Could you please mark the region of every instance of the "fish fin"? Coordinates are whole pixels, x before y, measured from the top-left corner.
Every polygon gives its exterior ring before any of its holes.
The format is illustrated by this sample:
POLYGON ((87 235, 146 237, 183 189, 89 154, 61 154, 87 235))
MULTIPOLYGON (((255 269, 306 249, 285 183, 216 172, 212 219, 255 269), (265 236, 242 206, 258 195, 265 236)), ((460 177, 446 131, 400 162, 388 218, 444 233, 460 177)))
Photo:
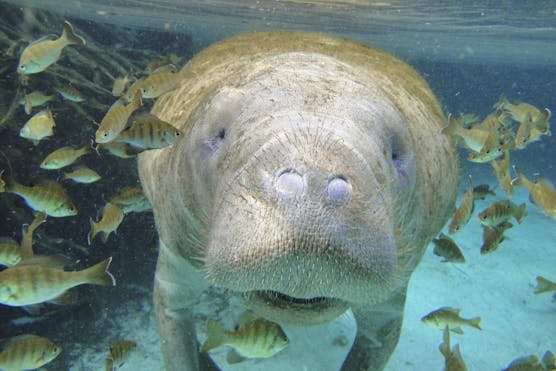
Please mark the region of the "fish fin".
POLYGON ((540 294, 546 292, 551 291, 551 281, 550 281, 545 278, 541 276, 536 276, 537 285, 536 289, 534 293, 536 294, 540 294))
POLYGON ((25 99, 24 110, 27 115, 30 115, 32 112, 32 103, 30 99, 29 95, 25 95, 25 99))
POLYGON ((105 360, 105 371, 113 371, 117 368, 114 367, 113 361, 111 357, 112 356, 108 356, 105 360))
POLYGON ((91 227, 90 231, 87 236, 87 242, 89 246, 91 245, 97 233, 96 228, 96 222, 92 219, 94 218, 90 218, 90 227, 91 227))
POLYGON ((233 364, 237 364, 242 362, 246 360, 246 358, 242 356, 236 351, 232 349, 227 354, 226 361, 227 359, 228 364, 232 365, 233 364))
POLYGON ((505 105, 509 104, 509 102, 505 94, 502 94, 500 97, 499 101, 493 105, 493 109, 497 110, 501 110, 503 109, 505 105))
POLYGON ((460 125, 456 118, 451 114, 450 114, 448 118, 448 124, 444 127, 441 130, 442 133, 445 133, 454 134, 454 133, 460 125))
POLYGON ((514 165, 513 167, 514 171, 516 174, 516 178, 512 179, 511 184, 513 186, 524 186, 527 179, 521 171, 514 165))
POLYGON ((518 209, 515 215, 514 216, 519 225, 520 224, 521 224, 524 217, 527 216, 526 205, 526 203, 522 203, 518 208, 518 209))
POLYGON ((445 326, 445 327, 443 331, 443 341, 444 342, 439 345, 439 351, 447 358, 449 357, 450 353, 450 341, 449 326, 445 326))
POLYGON ((116 282, 114 276, 108 271, 110 264, 112 260, 112 256, 93 266, 81 271, 87 283, 103 286, 115 286, 116 282))
POLYGON ((237 321, 237 326, 240 327, 247 323, 255 320, 261 318, 257 316, 256 317, 255 313, 250 310, 245 310, 240 316, 237 321))
POLYGON ((106 243, 109 237, 110 233, 107 233, 103 231, 99 232, 101 235, 101 241, 104 243, 106 243))
POLYGON ((77 304, 78 300, 77 291, 74 289, 69 289, 60 295, 48 301, 48 303, 51 303, 57 305, 73 305, 77 304))
POLYGON ((461 309, 450 307, 445 306, 447 307, 442 307, 436 310, 437 311, 445 311, 453 313, 459 316, 461 309))
POLYGON ((173 64, 170 63, 159 67, 154 70, 150 75, 162 72, 169 72, 173 73, 177 72, 177 67, 173 64))
POLYGON ((133 108, 135 110, 139 108, 143 105, 142 100, 142 93, 141 89, 137 89, 130 102, 129 105, 131 105, 133 108))
POLYGON ((464 333, 460 326, 456 327, 450 328, 451 331, 458 334, 463 335, 464 333))
POLYGON ((481 326, 480 328, 481 317, 477 317, 473 318, 468 321, 470 326, 474 327, 480 330, 482 330, 481 326))
POLYGON ((63 27, 62 39, 63 38, 64 38, 68 44, 82 45, 86 45, 86 40, 76 34, 75 33, 72 25, 67 21, 65 21, 63 27))
POLYGON ((57 254, 55 255, 34 255, 26 258, 21 261, 18 265, 22 266, 25 265, 33 265, 57 269, 62 269, 70 264, 69 259, 62 255, 57 254))
POLYGON ((226 334, 226 330, 216 321, 212 319, 207 319, 207 339, 202 346, 200 350, 202 352, 207 352, 213 349, 217 348, 225 343, 227 338, 226 334))
POLYGON ((59 38, 58 37, 56 34, 48 34, 46 35, 45 35, 36 40, 32 41, 29 45, 29 46, 45 41, 50 40, 48 41, 53 41, 59 38))

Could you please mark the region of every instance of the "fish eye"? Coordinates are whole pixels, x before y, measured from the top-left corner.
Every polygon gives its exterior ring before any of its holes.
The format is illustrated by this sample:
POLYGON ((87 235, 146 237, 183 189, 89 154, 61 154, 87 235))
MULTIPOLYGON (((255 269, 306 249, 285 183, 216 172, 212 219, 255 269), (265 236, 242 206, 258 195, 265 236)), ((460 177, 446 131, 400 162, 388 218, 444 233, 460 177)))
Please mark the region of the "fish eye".
POLYGON ((19 68, 21 70, 25 70, 26 68, 26 66, 24 65, 20 65, 19 68))
POLYGON ((486 154, 489 154, 490 152, 490 150, 486 150, 486 154))
POLYGON ((103 135, 104 138, 106 138, 110 135, 109 134, 108 132, 104 132, 103 135))
POLYGON ((455 228, 456 231, 459 231, 460 227, 458 224, 455 228))

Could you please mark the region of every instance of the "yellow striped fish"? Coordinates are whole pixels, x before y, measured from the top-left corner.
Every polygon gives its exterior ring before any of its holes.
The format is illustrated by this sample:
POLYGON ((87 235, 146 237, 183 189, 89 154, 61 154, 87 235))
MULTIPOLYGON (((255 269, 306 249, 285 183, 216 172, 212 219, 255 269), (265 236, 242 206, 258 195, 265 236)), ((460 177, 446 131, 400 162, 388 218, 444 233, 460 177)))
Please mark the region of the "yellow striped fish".
POLYGON ((113 141, 127 143, 137 148, 146 149, 159 149, 171 145, 179 139, 183 134, 182 132, 168 123, 149 113, 143 113, 131 118, 132 126, 122 131, 113 141))
POLYGON ((110 347, 110 352, 105 361, 105 371, 112 371, 119 367, 121 367, 129 357, 131 353, 138 345, 133 341, 125 340, 118 340, 115 344, 110 347))
POLYGON ((98 233, 102 233, 102 241, 106 242, 111 232, 115 232, 122 221, 124 217, 124 214, 120 207, 116 205, 111 203, 107 203, 103 208, 102 219, 96 223, 91 217, 90 221, 91 229, 88 235, 88 244, 91 245, 95 237, 98 233))
POLYGON ((13 266, 19 263, 22 259, 22 255, 20 245, 13 238, 7 237, 0 237, 0 265, 6 266, 8 267, 13 266))
POLYGON ((137 85, 141 89, 143 99, 152 99, 157 98, 162 95, 177 88, 180 84, 182 77, 180 73, 176 72, 176 66, 169 64, 161 67, 156 70, 137 85))
POLYGON ((213 320, 209 319, 207 323, 207 339, 200 351, 206 352, 224 345, 232 346, 241 356, 249 358, 266 358, 271 357, 288 346, 289 340, 284 332, 278 324, 262 319, 258 319, 248 322, 235 331, 230 332, 221 327, 219 323, 213 320))
POLYGON ((115 286, 115 279, 108 270, 112 257, 81 271, 65 271, 61 269, 54 268, 37 265, 16 265, 0 272, 0 303, 11 306, 23 306, 40 303, 58 298, 62 295, 69 289, 82 284, 91 284, 103 286, 115 286))
POLYGON ((59 39, 54 35, 47 35, 33 42, 25 48, 21 55, 17 70, 18 73, 24 75, 38 73, 44 70, 59 59, 62 51, 67 45, 85 45, 85 40, 81 37, 75 34, 73 28, 69 22, 65 21, 63 27, 63 33, 59 39))
POLYGON ((526 210, 526 203, 523 203, 519 206, 509 200, 502 200, 494 203, 489 207, 477 215, 479 220, 484 226, 493 227, 500 225, 502 222, 507 221, 512 217, 520 224, 525 216, 527 215, 526 210))
POLYGON ((83 147, 76 149, 72 147, 68 146, 60 148, 56 150, 51 153, 44 159, 40 165, 41 168, 51 170, 60 169, 69 165, 73 164, 76 160, 92 151, 90 144, 85 144, 83 147))
POLYGON ((130 103, 124 106, 120 99, 112 105, 102 120, 95 134, 95 141, 98 143, 108 143, 115 139, 126 126, 129 118, 134 111, 142 106, 141 90, 137 88, 130 103))
POLYGON ((462 199, 460 206, 456 211, 451 221, 449 228, 449 233, 453 234, 457 232, 463 228, 468 222, 470 218, 474 208, 474 203, 473 188, 471 176, 469 176, 469 187, 465 193, 462 199))
POLYGON ((61 347, 53 343, 48 339, 32 334, 25 334, 11 338, 8 342, 4 349, 0 354, 0 369, 6 371, 15 371, 36 369, 50 362, 58 356, 61 352, 61 347))
POLYGON ((36 211, 44 211, 48 216, 61 217, 72 216, 77 214, 77 209, 74 204, 61 185, 54 181, 50 180, 39 180, 29 187, 18 183, 7 174, 3 173, 1 176, 6 185, 6 192, 14 193, 23 198, 28 205, 36 211))
POLYGON ((498 249, 499 245, 503 242, 505 238, 503 234, 508 229, 513 227, 513 224, 507 221, 501 222, 501 224, 494 228, 483 226, 483 243, 481 247, 480 253, 483 255, 490 253, 498 249))
POLYGON ((530 193, 529 197, 531 202, 542 208, 546 215, 556 219, 556 190, 551 182, 539 176, 536 176, 536 183, 529 181, 520 170, 513 166, 514 170, 517 174, 516 178, 512 180, 512 185, 517 186, 522 186, 528 189, 530 193))

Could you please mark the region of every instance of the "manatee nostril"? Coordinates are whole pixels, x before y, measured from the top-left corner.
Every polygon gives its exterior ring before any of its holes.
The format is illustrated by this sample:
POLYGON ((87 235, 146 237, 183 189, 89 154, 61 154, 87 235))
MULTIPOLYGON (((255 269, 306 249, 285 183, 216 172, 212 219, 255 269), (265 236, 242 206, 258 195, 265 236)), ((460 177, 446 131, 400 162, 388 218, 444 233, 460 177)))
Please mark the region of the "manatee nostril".
POLYGON ((336 176, 329 181, 327 188, 327 192, 329 200, 333 202, 340 202, 344 200, 348 197, 351 192, 351 187, 349 183, 348 183, 346 179, 340 176, 336 176))
POLYGON ((303 193, 305 187, 305 183, 303 177, 292 169, 287 169, 289 170, 282 171, 278 176, 276 184, 277 191, 282 195, 292 195, 299 194, 303 193))

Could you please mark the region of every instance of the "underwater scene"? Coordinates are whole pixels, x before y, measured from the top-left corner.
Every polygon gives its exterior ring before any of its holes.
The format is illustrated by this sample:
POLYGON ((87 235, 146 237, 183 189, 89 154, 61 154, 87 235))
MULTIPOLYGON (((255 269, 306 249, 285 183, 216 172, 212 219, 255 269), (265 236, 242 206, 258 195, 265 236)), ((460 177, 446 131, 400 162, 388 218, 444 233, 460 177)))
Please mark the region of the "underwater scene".
MULTIPOLYGON (((556 1, 447 2, 443 1, 288 0, 134 1, 0 0, 0 285, 0 370, 194 370, 186 363, 192 354, 200 370, 449 370, 556 370, 556 147, 552 115, 556 107, 556 1), (173 233, 184 245, 205 248, 214 235, 200 218, 195 230, 180 225, 180 205, 175 202, 158 207, 151 199, 211 199, 210 191, 184 177, 182 189, 157 187, 165 181, 149 167, 159 153, 186 146, 185 140, 204 131, 180 127, 169 118, 186 114, 175 106, 197 100, 212 82, 197 81, 207 63, 187 64, 213 43, 248 32, 277 30, 320 33, 362 42, 391 54, 413 67, 427 83, 440 104, 443 123, 438 129, 420 132, 412 150, 421 153, 433 152, 449 143, 457 150, 458 165, 442 168, 448 160, 431 157, 423 172, 440 172, 439 178, 455 190, 451 196, 433 187, 419 191, 432 196, 439 208, 431 212, 446 223, 424 250, 405 286, 398 287, 401 307, 382 306, 374 312, 392 319, 401 314, 397 329, 361 340, 366 301, 339 308, 326 322, 285 323, 253 313, 242 292, 261 288, 236 289, 230 278, 206 262, 214 258, 214 250, 196 250, 191 262, 182 264, 178 253, 159 243, 159 233, 173 233), (192 284, 192 303, 181 306, 162 294, 199 277, 221 283, 217 286, 192 284), (396 348, 373 368, 361 359, 388 345, 396 348), (159 292, 152 301, 156 273, 159 292), (172 325, 184 322, 187 333, 172 325)), ((267 288, 266 302, 283 300, 292 307, 334 305, 324 294, 291 296, 267 288)), ((201 155, 182 161, 161 157, 178 177, 181 168, 200 169, 194 176, 213 180, 207 169, 225 172, 201 155)), ((191 115, 196 123, 233 111, 237 101, 222 99, 214 109, 207 97, 191 115)), ((327 185, 327 196, 334 206, 358 196, 344 176, 335 176, 327 185)), ((302 177, 289 168, 277 176, 279 198, 306 190, 302 177)), ((202 146, 208 151, 220 151, 234 134, 230 128, 217 130, 202 146)), ((249 213, 232 209, 213 225, 250 225, 249 213)), ((391 150, 392 163, 413 163, 402 144, 391 150)), ((293 277, 320 277, 309 263, 301 263, 293 277)), ((214 63, 234 63, 218 57, 241 56, 251 50, 233 50, 214 54, 214 63)), ((394 220, 392 234, 398 226, 428 225, 428 220, 394 220)), ((256 107, 262 98, 254 96, 240 100, 256 107)), ((239 264, 232 257, 215 255, 229 265, 239 264)), ((236 241, 233 229, 219 238, 236 241)), ((265 283, 269 276, 257 271, 253 276, 265 283)), ((260 205, 246 196, 245 205, 260 205)), ((412 172, 403 167, 402 180, 412 172)), ((249 178, 237 177, 248 186, 249 178)), ((299 34, 291 34, 292 46, 299 34)))

